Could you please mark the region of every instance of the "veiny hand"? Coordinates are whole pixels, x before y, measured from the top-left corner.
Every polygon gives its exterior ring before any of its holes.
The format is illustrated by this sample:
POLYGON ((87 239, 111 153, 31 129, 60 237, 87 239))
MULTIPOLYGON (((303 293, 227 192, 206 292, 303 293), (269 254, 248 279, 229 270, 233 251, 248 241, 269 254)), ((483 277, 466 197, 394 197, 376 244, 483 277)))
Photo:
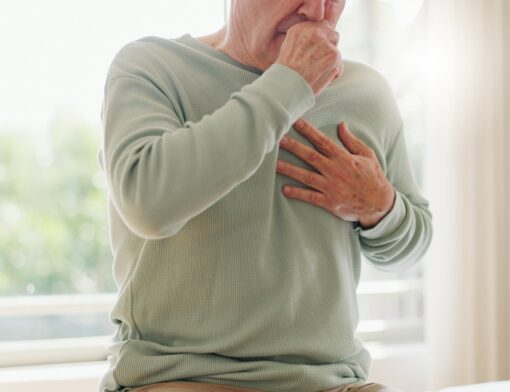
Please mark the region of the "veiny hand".
POLYGON ((374 151, 351 133, 344 121, 338 125, 338 135, 348 151, 344 150, 327 136, 307 121, 300 119, 294 124, 294 128, 317 148, 317 151, 286 135, 280 140, 280 146, 292 153, 316 169, 319 172, 310 171, 278 159, 277 171, 315 189, 313 190, 290 186, 283 187, 283 193, 287 196, 322 207, 334 215, 348 221, 358 221, 364 229, 375 226, 392 209, 396 196, 394 188, 385 176, 380 166, 374 151))
POLYGON ((331 27, 331 23, 327 20, 322 20, 319 22, 307 21, 293 25, 287 32, 279 53, 276 63, 284 65, 294 70, 304 78, 316 96, 322 93, 326 87, 343 73, 343 64, 341 54, 337 47, 339 40, 339 33, 331 27))

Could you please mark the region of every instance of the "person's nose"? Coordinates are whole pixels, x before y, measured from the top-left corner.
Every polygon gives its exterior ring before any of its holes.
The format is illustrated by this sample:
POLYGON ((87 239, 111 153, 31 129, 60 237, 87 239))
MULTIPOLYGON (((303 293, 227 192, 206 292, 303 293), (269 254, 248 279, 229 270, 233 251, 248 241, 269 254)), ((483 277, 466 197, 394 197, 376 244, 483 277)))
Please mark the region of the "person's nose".
POLYGON ((304 20, 319 21, 324 20, 325 4, 325 0, 304 0, 301 6, 298 11, 298 13, 304 20))

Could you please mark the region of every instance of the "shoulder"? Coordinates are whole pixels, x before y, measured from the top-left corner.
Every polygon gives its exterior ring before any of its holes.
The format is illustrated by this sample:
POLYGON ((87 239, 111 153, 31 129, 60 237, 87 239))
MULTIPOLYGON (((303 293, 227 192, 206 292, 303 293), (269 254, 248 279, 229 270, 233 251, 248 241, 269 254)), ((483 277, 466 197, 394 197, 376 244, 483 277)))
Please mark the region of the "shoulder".
POLYGON ((392 87, 388 80, 380 71, 368 64, 352 60, 344 60, 344 70, 342 76, 334 82, 333 88, 351 91, 354 98, 360 99, 364 104, 379 105, 395 104, 396 97, 392 87))
POLYGON ((328 95, 325 99, 337 105, 347 105, 352 112, 354 116, 362 117, 375 121, 389 130, 397 130, 401 125, 402 121, 395 93, 388 79, 378 70, 372 66, 362 62, 351 60, 344 60, 344 69, 342 75, 326 90, 328 95))
POLYGON ((114 55, 109 68, 107 76, 108 79, 120 76, 130 76, 148 79, 146 78, 162 76, 169 71, 169 64, 175 64, 174 58, 178 57, 177 52, 182 49, 183 45, 179 43, 176 39, 153 36, 145 36, 127 43, 122 46, 114 55))
POLYGON ((343 75, 349 77, 353 79, 362 80, 371 80, 376 82, 385 83, 386 79, 382 73, 378 70, 372 66, 368 64, 363 62, 350 59, 343 59, 344 67, 344 71, 343 75))
POLYGON ((401 116, 396 97, 388 80, 382 73, 370 65, 356 61, 344 59, 344 69, 342 75, 337 79, 318 97, 317 102, 312 114, 317 117, 317 123, 334 124, 334 134, 336 130, 336 125, 341 121, 346 121, 353 133, 374 149, 382 162, 396 137, 403 127, 403 120, 401 116))

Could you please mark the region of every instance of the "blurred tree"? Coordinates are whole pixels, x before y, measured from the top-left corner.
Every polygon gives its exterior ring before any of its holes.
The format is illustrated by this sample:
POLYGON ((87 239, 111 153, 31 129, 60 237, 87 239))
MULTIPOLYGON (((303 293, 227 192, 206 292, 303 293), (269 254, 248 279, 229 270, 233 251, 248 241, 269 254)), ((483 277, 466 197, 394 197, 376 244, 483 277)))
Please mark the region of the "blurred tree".
POLYGON ((55 116, 49 125, 47 134, 37 136, 32 132, 14 129, 0 131, 0 234, 0 295, 53 294, 112 292, 116 290, 111 271, 111 254, 108 242, 105 181, 97 160, 97 151, 100 144, 100 133, 72 114, 62 112, 55 116))

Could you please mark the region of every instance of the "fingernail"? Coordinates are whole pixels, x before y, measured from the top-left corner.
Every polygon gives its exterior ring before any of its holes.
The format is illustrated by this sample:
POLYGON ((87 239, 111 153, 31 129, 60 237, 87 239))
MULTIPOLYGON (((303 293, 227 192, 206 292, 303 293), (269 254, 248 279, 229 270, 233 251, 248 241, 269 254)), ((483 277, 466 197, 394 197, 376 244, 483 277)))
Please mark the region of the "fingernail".
POLYGON ((300 119, 296 121, 295 125, 298 127, 302 127, 304 125, 304 121, 300 119))
POLYGON ((288 143, 288 136, 284 135, 286 136, 283 136, 280 142, 280 143, 284 145, 288 143))

